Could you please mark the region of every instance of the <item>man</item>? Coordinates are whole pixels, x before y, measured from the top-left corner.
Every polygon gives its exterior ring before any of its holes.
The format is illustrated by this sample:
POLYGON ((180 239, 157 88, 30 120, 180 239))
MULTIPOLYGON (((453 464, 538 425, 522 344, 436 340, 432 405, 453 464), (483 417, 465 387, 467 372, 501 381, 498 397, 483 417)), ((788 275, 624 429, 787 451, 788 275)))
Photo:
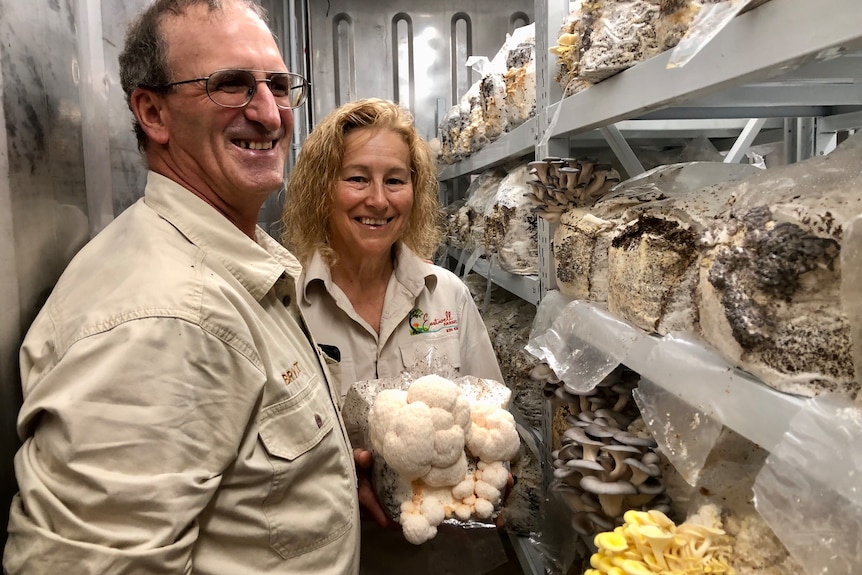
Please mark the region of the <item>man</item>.
POLYGON ((120 60, 122 81, 149 170, 144 198, 122 214, 74 257, 21 345, 21 365, 24 399, 17 426, 23 442, 15 462, 20 491, 13 501, 3 565, 8 574, 249 574, 356 573, 358 560, 359 517, 354 462, 337 406, 338 393, 325 378, 324 357, 310 342, 296 304, 294 282, 300 266, 292 256, 255 225, 265 197, 281 187, 293 124, 292 108, 303 104, 309 86, 302 77, 289 75, 260 9, 250 0, 155 0, 130 28, 120 60))

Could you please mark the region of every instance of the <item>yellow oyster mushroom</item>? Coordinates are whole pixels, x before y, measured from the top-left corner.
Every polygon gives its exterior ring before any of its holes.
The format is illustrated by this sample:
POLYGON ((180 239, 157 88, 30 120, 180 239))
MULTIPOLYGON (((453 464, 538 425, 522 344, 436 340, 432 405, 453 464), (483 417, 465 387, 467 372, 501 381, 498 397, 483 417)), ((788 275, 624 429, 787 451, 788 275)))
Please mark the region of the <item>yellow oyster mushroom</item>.
POLYGON ((654 575, 655 572, 651 569, 643 562, 629 559, 622 561, 620 567, 626 575, 654 575))
POLYGON ((647 512, 630 509, 624 513, 623 517, 625 524, 632 525, 638 525, 655 524, 647 512))
POLYGON ((665 570, 669 568, 665 559, 665 551, 674 539, 674 534, 654 525, 646 525, 640 528, 640 533, 647 541, 652 551, 656 563, 660 569, 665 570))
POLYGON ((566 46, 571 46, 577 44, 579 41, 579 36, 576 34, 566 33, 559 36, 558 40, 558 44, 566 46))
POLYGON ((609 532, 602 532, 596 535, 594 539, 594 542, 597 548, 616 553, 623 551, 629 546, 624 535, 615 531, 609 532))
POLYGON ((592 554, 590 558, 590 566, 603 573, 608 573, 614 566, 611 557, 600 552, 592 554))

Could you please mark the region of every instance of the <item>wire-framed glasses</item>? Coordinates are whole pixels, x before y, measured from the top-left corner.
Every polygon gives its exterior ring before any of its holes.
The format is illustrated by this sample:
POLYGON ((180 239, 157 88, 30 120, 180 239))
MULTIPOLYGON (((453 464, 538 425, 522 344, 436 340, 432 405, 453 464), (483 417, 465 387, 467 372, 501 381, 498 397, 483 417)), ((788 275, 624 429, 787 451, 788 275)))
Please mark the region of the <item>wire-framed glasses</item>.
POLYGON ((285 72, 271 72, 259 70, 235 69, 223 69, 214 72, 206 77, 185 80, 157 86, 146 86, 152 89, 165 90, 179 85, 204 81, 208 97, 217 105, 229 108, 240 108, 246 106, 252 99, 260 82, 267 83, 278 107, 284 109, 298 108, 306 102, 311 84, 301 75, 285 72), (266 78, 258 78, 259 74, 265 74, 266 78))

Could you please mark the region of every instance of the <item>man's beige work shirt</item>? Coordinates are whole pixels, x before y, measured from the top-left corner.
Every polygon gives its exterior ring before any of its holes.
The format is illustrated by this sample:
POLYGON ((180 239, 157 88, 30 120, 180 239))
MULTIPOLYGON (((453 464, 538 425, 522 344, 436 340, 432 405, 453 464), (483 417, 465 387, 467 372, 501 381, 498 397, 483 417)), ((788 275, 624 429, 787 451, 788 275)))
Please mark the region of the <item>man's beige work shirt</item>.
POLYGON ((21 355, 24 402, 17 425, 23 444, 14 461, 20 490, 13 503, 3 567, 11 574, 210 574, 229 575, 357 573, 359 528, 355 467, 337 405, 338 395, 325 379, 321 356, 303 330, 295 296, 296 259, 258 228, 256 244, 190 191, 151 171, 144 198, 122 214, 76 255, 29 331, 21 355))
POLYGON ((338 348, 340 355, 339 366, 343 396, 355 381, 394 377, 425 362, 429 354, 456 369, 462 375, 471 375, 502 382, 502 375, 485 325, 466 285, 450 271, 422 260, 407 247, 400 244, 396 247, 395 266, 387 287, 379 334, 356 311, 343 291, 332 281, 329 268, 317 252, 300 277, 300 307, 316 340, 322 345, 330 345, 338 348))

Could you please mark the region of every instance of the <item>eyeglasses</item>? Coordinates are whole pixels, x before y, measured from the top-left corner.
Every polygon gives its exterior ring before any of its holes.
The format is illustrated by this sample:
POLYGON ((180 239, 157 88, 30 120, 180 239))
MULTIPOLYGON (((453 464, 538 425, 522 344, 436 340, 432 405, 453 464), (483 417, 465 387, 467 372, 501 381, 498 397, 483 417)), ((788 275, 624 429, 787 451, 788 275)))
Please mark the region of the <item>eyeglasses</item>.
POLYGON ((158 86, 144 86, 156 90, 166 90, 178 85, 199 82, 204 82, 208 96, 216 105, 229 108, 241 108, 247 105, 255 95, 258 83, 263 82, 267 83, 278 107, 282 109, 290 109, 297 108, 306 102, 311 84, 301 75, 284 72, 270 72, 258 70, 232 69, 214 71, 210 76, 175 82, 158 86), (267 74, 267 78, 257 78, 254 73, 267 74))

